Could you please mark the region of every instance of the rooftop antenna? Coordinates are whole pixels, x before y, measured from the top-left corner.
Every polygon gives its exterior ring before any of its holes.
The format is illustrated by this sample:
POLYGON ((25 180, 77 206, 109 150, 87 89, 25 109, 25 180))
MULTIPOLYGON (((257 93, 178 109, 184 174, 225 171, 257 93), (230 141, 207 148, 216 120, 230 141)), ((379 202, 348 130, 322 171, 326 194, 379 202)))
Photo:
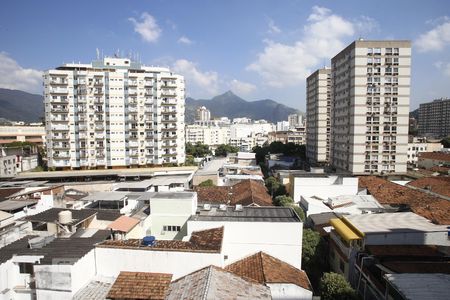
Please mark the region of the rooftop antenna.
POLYGON ((96 48, 96 55, 98 61, 100 57, 100 52, 98 48, 96 48))

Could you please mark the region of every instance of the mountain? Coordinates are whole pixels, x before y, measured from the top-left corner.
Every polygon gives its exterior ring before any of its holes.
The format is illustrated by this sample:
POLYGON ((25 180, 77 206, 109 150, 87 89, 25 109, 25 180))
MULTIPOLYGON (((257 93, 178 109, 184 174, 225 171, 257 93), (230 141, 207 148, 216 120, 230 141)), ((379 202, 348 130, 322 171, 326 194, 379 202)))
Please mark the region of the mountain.
MULTIPOLYGON (((262 119, 272 122, 287 120, 288 114, 301 113, 297 110, 269 99, 267 99, 249 102, 239 97, 230 91, 208 100, 206 99, 197 100, 190 98, 186 98, 186 123, 193 123, 195 118, 196 108, 200 106, 204 106, 209 109, 213 117, 227 117, 231 119, 238 117, 248 117, 255 120, 262 119)), ((17 90, 4 89, 0 88, 0 118, 4 118, 13 121, 38 122, 44 115, 43 96, 29 93, 17 90)))
POLYGON ((415 110, 410 112, 409 115, 410 118, 415 118, 417 121, 419 118, 419 109, 417 109, 415 110))
POLYGON ((39 122, 40 118, 44 117, 44 110, 43 97, 42 95, 32 94, 25 92, 17 90, 4 89, 0 88, 0 118, 5 118, 12 121, 39 122))
POLYGON ((298 110, 278 103, 273 100, 267 99, 249 102, 239 97, 230 91, 229 91, 221 95, 216 96, 211 99, 204 99, 196 100, 192 98, 187 98, 186 103, 185 120, 187 124, 194 122, 195 118, 196 108, 200 106, 204 106, 211 111, 211 115, 214 117, 227 117, 231 119, 239 117, 248 117, 255 120, 264 119, 274 123, 278 121, 287 120, 289 114, 300 113, 298 110))

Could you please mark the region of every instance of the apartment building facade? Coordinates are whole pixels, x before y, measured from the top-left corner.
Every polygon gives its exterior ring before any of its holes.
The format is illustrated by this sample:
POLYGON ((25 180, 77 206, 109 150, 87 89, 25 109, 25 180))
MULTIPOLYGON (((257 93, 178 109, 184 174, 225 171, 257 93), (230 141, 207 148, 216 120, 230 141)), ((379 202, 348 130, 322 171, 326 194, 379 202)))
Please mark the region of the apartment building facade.
POLYGON ((352 43, 332 59, 331 74, 332 83, 331 96, 331 143, 330 160, 332 165, 339 171, 355 174, 367 174, 406 173, 407 156, 410 85, 411 45, 410 41, 367 41, 359 40, 352 43))
POLYGON ((331 122, 330 118, 331 110, 331 69, 327 68, 322 68, 311 74, 306 80, 307 118, 307 126, 306 131, 307 135, 306 140, 306 154, 309 161, 316 163, 325 163, 329 161, 330 145, 330 140, 331 122))
POLYGON ((230 126, 208 125, 200 125, 196 124, 194 125, 186 125, 186 142, 193 144, 200 143, 208 145, 213 147, 222 144, 228 144, 230 141, 230 126))
POLYGON ((425 103, 420 104, 419 109, 419 134, 423 136, 446 137, 450 135, 450 99, 438 99, 431 102, 425 103))
POLYGON ((124 58, 107 58, 87 64, 66 64, 55 69, 46 71, 44 75, 44 85, 45 121, 48 166, 58 169, 81 169, 143 166, 157 164, 181 164, 185 162, 184 135, 185 88, 183 76, 175 74, 166 68, 148 67, 124 58))

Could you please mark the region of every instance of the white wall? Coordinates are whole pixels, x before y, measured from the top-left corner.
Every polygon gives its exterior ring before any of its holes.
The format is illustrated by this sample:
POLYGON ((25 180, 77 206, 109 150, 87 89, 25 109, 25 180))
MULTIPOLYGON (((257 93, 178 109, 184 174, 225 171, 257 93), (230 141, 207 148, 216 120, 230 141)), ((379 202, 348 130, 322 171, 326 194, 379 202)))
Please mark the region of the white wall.
POLYGON ((183 252, 179 251, 163 251, 145 250, 131 249, 107 248, 97 247, 95 250, 96 260, 97 276, 117 277, 120 271, 151 272, 168 273, 173 274, 173 280, 177 279, 197 270, 210 265, 215 265, 219 267, 223 267, 223 255, 219 253, 183 252))
POLYGON ((450 246, 450 241, 448 238, 446 230, 441 232, 403 232, 397 233, 393 232, 389 232, 389 234, 382 233, 378 234, 366 234, 365 241, 365 245, 433 245, 450 246))
POLYGON ((299 222, 237 222, 215 221, 188 221, 188 236, 194 231, 202 230, 224 226, 224 238, 221 252, 229 258, 224 261, 227 265, 245 257, 256 253, 262 251, 288 263, 301 270, 302 237, 303 223, 299 222))
POLYGON ((311 300, 313 295, 312 291, 305 289, 294 284, 277 284, 274 283, 270 284, 266 284, 270 287, 271 295, 273 300, 287 300, 291 299, 300 300, 311 300))
POLYGON ((358 192, 358 177, 343 177, 339 184, 334 184, 338 177, 339 176, 329 176, 325 178, 323 177, 293 177, 293 194, 295 202, 299 202, 301 196, 305 197, 309 197, 316 196, 323 199, 344 195, 356 195, 358 192))

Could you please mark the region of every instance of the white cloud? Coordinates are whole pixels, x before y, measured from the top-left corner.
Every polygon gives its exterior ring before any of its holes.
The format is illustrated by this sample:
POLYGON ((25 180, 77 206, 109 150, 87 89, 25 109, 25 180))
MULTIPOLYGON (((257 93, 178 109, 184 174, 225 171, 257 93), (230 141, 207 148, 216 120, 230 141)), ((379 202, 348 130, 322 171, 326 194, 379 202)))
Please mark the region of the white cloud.
POLYGON ((438 25, 429 31, 423 34, 421 34, 415 42, 415 44, 419 51, 420 52, 438 51, 443 50, 446 46, 450 45, 450 21, 444 18, 445 22, 438 25))
POLYGON ((363 38, 365 34, 380 31, 380 27, 378 22, 374 19, 370 17, 366 16, 360 16, 360 17, 354 20, 355 30, 356 30, 358 34, 362 35, 363 38))
POLYGON ((173 70, 181 75, 185 76, 186 80, 186 86, 195 90, 197 95, 210 96, 217 95, 219 88, 219 80, 217 72, 209 71, 202 72, 197 66, 194 62, 189 61, 185 59, 180 59, 175 61, 173 65, 173 70))
POLYGON ((256 90, 256 86, 250 83, 243 82, 235 79, 233 79, 230 83, 230 87, 232 91, 239 95, 247 95, 251 93, 256 90))
POLYGON ((275 25, 274 21, 271 19, 269 19, 268 27, 269 25, 268 33, 271 34, 278 34, 282 32, 280 28, 279 27, 275 25))
POLYGON ((308 18, 308 23, 304 26, 302 38, 290 45, 269 40, 265 41, 266 45, 263 51, 259 53, 256 61, 247 66, 247 70, 254 71, 260 74, 265 80, 267 84, 273 87, 282 87, 296 85, 303 83, 306 77, 311 73, 312 69, 323 63, 329 64, 329 60, 343 48, 344 44, 343 40, 354 35, 356 26, 355 24, 337 15, 333 14, 331 10, 323 7, 314 6, 312 12, 308 18))
POLYGON ((434 65, 435 67, 443 72, 443 74, 449 77, 450 77, 450 63, 446 63, 441 61, 438 61, 434 63, 434 65))
POLYGON ((27 92, 34 93, 42 93, 42 72, 38 70, 32 69, 26 69, 21 66, 5 52, 0 52, 0 87, 2 88, 22 90, 27 92))
POLYGON ((193 41, 191 40, 187 37, 185 36, 183 36, 178 39, 178 43, 189 45, 193 44, 193 41))
POLYGON ((152 43, 152 42, 156 42, 160 36, 162 31, 158 25, 155 18, 151 15, 146 12, 145 12, 143 13, 142 13, 140 18, 141 22, 137 21, 135 18, 129 18, 128 20, 134 24, 134 31, 138 33, 144 41, 152 43))

